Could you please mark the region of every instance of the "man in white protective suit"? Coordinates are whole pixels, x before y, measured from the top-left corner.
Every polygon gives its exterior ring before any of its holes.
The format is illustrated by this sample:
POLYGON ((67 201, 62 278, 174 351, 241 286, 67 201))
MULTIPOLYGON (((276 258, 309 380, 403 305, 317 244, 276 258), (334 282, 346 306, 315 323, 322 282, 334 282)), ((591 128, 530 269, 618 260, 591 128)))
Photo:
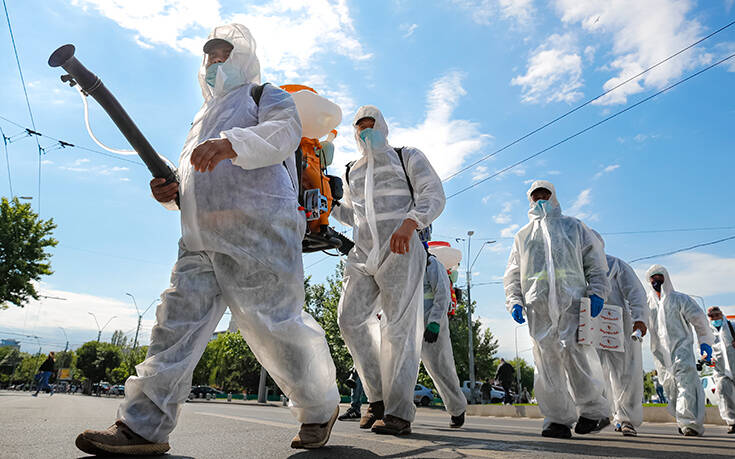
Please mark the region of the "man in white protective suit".
POLYGON ((215 28, 204 46, 204 59, 198 75, 205 102, 194 120, 181 154, 178 172, 180 183, 165 184, 159 178, 150 182, 154 198, 175 210, 177 192, 180 199, 182 230, 178 259, 172 271, 170 287, 163 292, 152 333, 147 358, 136 367, 137 375, 129 377, 116 423, 104 431, 88 430, 78 436, 76 445, 89 454, 161 454, 169 449, 168 439, 177 422, 180 410, 190 391, 193 371, 216 327, 228 306, 253 353, 289 399, 292 412, 302 426, 290 445, 295 448, 316 448, 325 445, 337 416, 339 399, 334 365, 322 330, 313 318, 302 310, 304 299, 301 244, 306 225, 296 197, 294 153, 301 139, 301 123, 291 95, 269 84, 259 88, 260 70, 253 39, 248 29, 236 23, 215 28), (254 88, 263 89, 258 102, 254 99, 254 88))
MULTIPOLYGON (((609 391, 607 395, 612 405, 615 430, 626 436, 637 436, 636 428, 643 423, 643 411, 642 402, 644 394, 641 341, 631 338, 634 332, 639 331, 641 340, 646 333, 649 316, 649 311, 645 289, 631 266, 619 258, 606 254, 608 269, 607 275, 611 288, 606 303, 622 307, 624 353, 600 349, 597 350, 609 391)), ((604 241, 597 231, 593 231, 604 246, 604 241)))
MULTIPOLYGON (((436 386, 447 411, 451 415, 450 428, 460 428, 464 424, 467 401, 461 389, 453 355, 449 326, 448 311, 451 304, 451 293, 449 277, 446 268, 434 255, 428 254, 424 279, 423 321, 424 329, 424 335, 421 352, 421 360, 429 375, 436 386)), ((426 229, 422 234, 427 234, 426 229)))
POLYGON ((415 413, 413 394, 418 371, 421 344, 423 279, 426 263, 426 254, 416 230, 428 227, 444 209, 445 197, 440 179, 423 153, 415 148, 394 149, 387 143, 388 127, 382 114, 375 106, 362 106, 354 118, 355 138, 361 157, 347 167, 344 180, 344 198, 332 213, 339 221, 354 228, 355 247, 350 251, 345 269, 338 315, 339 327, 361 377, 370 406, 360 422, 360 427, 379 433, 400 435, 410 433, 415 413), (381 309, 384 313, 379 321, 376 315, 381 309))
POLYGON ((729 426, 728 434, 735 434, 735 328, 729 320, 725 318, 720 307, 714 306, 709 308, 707 313, 714 338, 713 352, 714 366, 714 378, 719 399, 718 405, 721 417, 729 426))
POLYGON ((610 407, 603 395, 603 383, 592 374, 590 359, 598 360, 592 348, 577 342, 581 298, 589 296, 592 316, 596 317, 601 311, 610 288, 607 276, 608 269, 602 243, 586 225, 576 218, 563 215, 553 185, 547 181, 540 180, 533 183, 527 193, 530 205, 529 216, 530 222, 516 233, 504 278, 507 308, 516 322, 524 324, 523 311, 527 314, 536 367, 534 388, 540 409, 545 418, 542 433, 544 437, 570 438, 573 424, 577 434, 586 434, 598 431, 610 424, 610 407))
POLYGON ((697 362, 693 350, 694 344, 691 326, 695 328, 701 354, 706 354, 705 360, 709 360, 713 354, 712 347, 714 339, 705 313, 689 295, 675 291, 667 269, 660 265, 652 265, 645 274, 648 281, 648 302, 650 309, 650 319, 649 323, 651 342, 651 347, 658 376, 664 388, 665 395, 669 399, 668 410, 671 415, 676 417, 679 432, 686 436, 698 436, 704 434, 705 401, 703 389, 696 366, 697 362))

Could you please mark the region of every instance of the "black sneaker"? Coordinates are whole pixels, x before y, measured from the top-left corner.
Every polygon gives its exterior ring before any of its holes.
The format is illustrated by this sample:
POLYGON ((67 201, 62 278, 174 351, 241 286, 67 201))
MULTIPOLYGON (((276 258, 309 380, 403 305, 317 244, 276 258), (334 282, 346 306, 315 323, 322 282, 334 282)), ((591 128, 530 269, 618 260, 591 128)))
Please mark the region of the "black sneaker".
POLYGON ((576 424, 575 429, 575 433, 582 435, 591 433, 596 429, 599 423, 599 420, 595 420, 581 416, 580 416, 576 424))
POLYGON ((699 436, 699 434, 693 429, 686 427, 684 429, 680 429, 682 433, 682 435, 687 436, 699 436))
POLYGON ((338 420, 343 421, 347 421, 358 420, 362 417, 361 416, 360 410, 355 409, 354 407, 349 407, 346 412, 338 417, 338 420))
POLYGON ((730 434, 735 434, 735 425, 730 425, 728 430, 727 433, 730 434))
POLYGON ((556 423, 552 423, 542 431, 542 437, 557 438, 568 439, 572 438, 571 429, 564 425, 556 423))
POLYGON ((611 421, 607 418, 603 418, 598 421, 597 426, 593 429, 592 433, 596 433, 611 425, 611 421))
POLYGON ((451 416, 451 420, 450 425, 451 428, 458 428, 462 427, 465 421, 465 411, 458 416, 451 416))

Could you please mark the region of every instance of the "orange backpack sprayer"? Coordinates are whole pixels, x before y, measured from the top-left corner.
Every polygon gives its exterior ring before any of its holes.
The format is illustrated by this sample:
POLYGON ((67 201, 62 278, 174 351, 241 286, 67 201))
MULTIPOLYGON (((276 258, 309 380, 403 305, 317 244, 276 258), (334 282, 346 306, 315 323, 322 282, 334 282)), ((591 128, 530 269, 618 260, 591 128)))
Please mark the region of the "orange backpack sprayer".
POLYGON ((296 157, 300 185, 299 194, 299 202, 307 220, 307 230, 302 244, 304 253, 336 248, 346 255, 354 243, 329 226, 329 216, 335 202, 342 198, 342 183, 341 178, 327 174, 327 166, 331 164, 334 152, 332 141, 337 135, 335 128, 341 120, 341 112, 337 106, 318 95, 314 89, 303 85, 289 84, 280 88, 292 94, 302 121, 303 134, 296 157), (327 134, 325 141, 318 139, 327 134))

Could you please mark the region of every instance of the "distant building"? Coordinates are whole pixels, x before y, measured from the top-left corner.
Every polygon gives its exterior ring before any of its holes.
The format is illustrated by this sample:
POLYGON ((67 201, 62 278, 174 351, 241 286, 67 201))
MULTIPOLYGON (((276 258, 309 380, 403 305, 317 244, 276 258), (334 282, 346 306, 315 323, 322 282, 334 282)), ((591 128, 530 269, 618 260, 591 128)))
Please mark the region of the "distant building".
POLYGON ((0 339, 0 347, 11 347, 17 349, 15 350, 20 350, 20 343, 18 340, 12 339, 0 339))

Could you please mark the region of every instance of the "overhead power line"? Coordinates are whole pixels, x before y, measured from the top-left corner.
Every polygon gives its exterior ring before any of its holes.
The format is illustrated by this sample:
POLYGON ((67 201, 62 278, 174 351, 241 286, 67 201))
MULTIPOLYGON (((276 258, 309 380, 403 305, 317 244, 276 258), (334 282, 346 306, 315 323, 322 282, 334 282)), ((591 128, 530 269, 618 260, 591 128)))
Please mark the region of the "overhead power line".
POLYGON ((700 70, 633 104, 561 140, 551 145, 490 175, 487 177, 461 189, 450 195, 445 199, 450 199, 512 169, 548 151, 573 139, 620 115, 637 107, 697 76, 735 57, 734 53, 700 70))
POLYGON ((624 85, 639 78, 646 73, 703 42, 715 35, 734 25, 735 25, 735 20, 728 24, 662 60, 595 97, 577 106, 554 119, 533 130, 487 155, 451 174, 441 181, 445 182, 483 162, 551 125, 561 120, 607 95, 624 85))
POLYGON ((735 239, 735 235, 729 237, 709 242, 702 243, 683 248, 668 252, 634 259, 629 261, 629 263, 634 263, 640 261, 656 258, 667 256, 691 250, 697 248, 714 245, 731 240, 735 239))
MULTIPOLYGON (((31 135, 36 136, 42 136, 53 141, 64 147, 75 148, 117 160, 145 167, 144 164, 138 161, 131 160, 120 156, 91 148, 78 145, 74 143, 64 141, 57 138, 42 134, 42 133, 34 131, 29 134, 27 128, 20 124, 3 116, 0 116, 1 119, 15 126, 25 130, 22 136, 27 136, 31 135)), ((9 143, 11 143, 11 137, 8 137, 9 143)), ((49 152, 50 149, 44 150, 49 152)), ((57 147, 52 148, 56 149, 57 147)))
MULTIPOLYGON (((33 131, 36 131, 36 127, 27 90, 17 49, 7 7, 6 1, 3 0, 3 5, 8 27, 12 45, 14 52, 18 70, 25 97, 33 131)), ((42 161, 41 156, 43 151, 37 137, 35 137, 38 150, 38 185, 37 208, 38 213, 40 214, 41 206, 41 169, 42 161)))

